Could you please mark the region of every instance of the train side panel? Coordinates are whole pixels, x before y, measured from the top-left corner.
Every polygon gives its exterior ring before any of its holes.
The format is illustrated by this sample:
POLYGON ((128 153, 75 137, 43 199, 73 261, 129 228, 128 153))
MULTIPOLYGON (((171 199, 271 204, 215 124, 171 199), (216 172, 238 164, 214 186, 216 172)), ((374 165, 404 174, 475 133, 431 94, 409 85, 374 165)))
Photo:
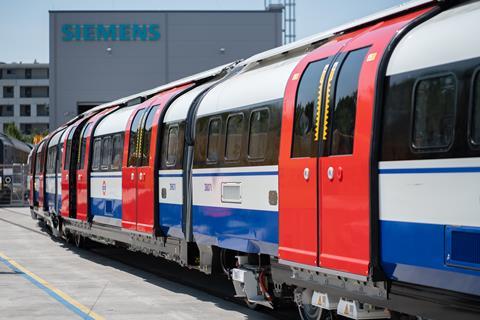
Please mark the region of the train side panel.
POLYGON ((480 232, 479 203, 480 154, 477 143, 479 139, 480 81, 478 74, 480 63, 480 44, 472 39, 466 30, 478 24, 480 16, 480 2, 471 2, 448 10, 415 28, 399 44, 390 61, 387 72, 388 78, 383 123, 381 157, 379 165, 381 235, 381 257, 384 270, 391 279, 409 283, 471 294, 480 295, 480 232), (418 58, 412 60, 412 51, 418 58))

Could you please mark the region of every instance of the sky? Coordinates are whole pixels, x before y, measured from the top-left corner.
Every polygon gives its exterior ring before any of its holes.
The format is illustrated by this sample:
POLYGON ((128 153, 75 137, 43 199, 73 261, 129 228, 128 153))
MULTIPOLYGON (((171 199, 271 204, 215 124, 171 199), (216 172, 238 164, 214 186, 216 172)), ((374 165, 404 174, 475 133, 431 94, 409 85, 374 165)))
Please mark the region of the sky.
MULTIPOLYGON (((21 62, 26 63, 35 61, 42 62, 48 62, 49 52, 49 10, 264 10, 264 1, 271 2, 276 2, 280 0, 0 0, 0 62, 21 62)), ((378 11, 406 2, 408 0, 296 0, 296 28, 297 40, 378 11)))

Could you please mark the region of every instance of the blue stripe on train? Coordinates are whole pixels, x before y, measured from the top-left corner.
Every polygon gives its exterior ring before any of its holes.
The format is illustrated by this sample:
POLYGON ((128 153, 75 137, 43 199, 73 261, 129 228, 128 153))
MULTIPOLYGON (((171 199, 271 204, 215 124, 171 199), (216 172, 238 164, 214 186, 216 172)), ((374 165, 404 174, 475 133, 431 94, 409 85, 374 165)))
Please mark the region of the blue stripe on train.
POLYGON ((446 225, 389 221, 381 221, 381 256, 382 266, 388 277, 395 280, 472 294, 480 295, 480 271, 446 265, 446 225))
POLYGON ((90 206, 92 215, 108 217, 112 218, 121 219, 122 217, 122 200, 113 199, 95 198, 90 198, 90 206))
MULTIPOLYGON (((278 212, 274 211, 267 211, 229 208, 198 206, 193 205, 193 230, 195 239, 199 244, 210 245, 215 245, 221 247, 244 252, 277 255, 278 249, 278 212)), ((175 236, 184 235, 181 233, 182 217, 182 205, 172 204, 160 203, 159 210, 159 219, 162 231, 169 235, 175 236)))
POLYGON ((184 236, 182 229, 182 205, 178 204, 160 203, 159 206, 159 222, 162 232, 166 235, 174 237, 183 238, 184 236))
POLYGON ((196 240, 200 243, 210 244, 229 249, 252 253, 262 253, 276 255, 278 250, 278 212, 274 211, 252 210, 246 209, 217 207, 199 206, 193 205, 193 229, 196 240))

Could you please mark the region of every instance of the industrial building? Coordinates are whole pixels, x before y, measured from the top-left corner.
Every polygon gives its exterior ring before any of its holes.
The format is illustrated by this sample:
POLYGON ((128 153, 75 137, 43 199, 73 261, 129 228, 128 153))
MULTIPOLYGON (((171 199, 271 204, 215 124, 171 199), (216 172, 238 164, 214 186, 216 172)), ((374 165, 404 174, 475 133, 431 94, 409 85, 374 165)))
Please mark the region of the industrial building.
POLYGON ((50 11, 50 128, 54 128, 93 106, 141 91, 223 64, 250 56, 282 44, 282 7, 272 5, 269 10, 257 11, 50 11))

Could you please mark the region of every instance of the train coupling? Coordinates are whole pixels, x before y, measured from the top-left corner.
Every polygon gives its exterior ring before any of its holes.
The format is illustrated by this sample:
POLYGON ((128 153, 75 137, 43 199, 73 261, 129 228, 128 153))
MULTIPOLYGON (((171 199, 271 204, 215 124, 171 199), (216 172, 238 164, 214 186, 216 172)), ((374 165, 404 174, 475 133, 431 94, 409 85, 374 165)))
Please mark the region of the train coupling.
POLYGON ((272 299, 266 287, 265 271, 257 266, 245 264, 248 262, 248 257, 238 256, 237 258, 239 267, 235 268, 231 270, 231 276, 236 294, 235 297, 243 298, 250 304, 262 305, 273 309, 272 299))

